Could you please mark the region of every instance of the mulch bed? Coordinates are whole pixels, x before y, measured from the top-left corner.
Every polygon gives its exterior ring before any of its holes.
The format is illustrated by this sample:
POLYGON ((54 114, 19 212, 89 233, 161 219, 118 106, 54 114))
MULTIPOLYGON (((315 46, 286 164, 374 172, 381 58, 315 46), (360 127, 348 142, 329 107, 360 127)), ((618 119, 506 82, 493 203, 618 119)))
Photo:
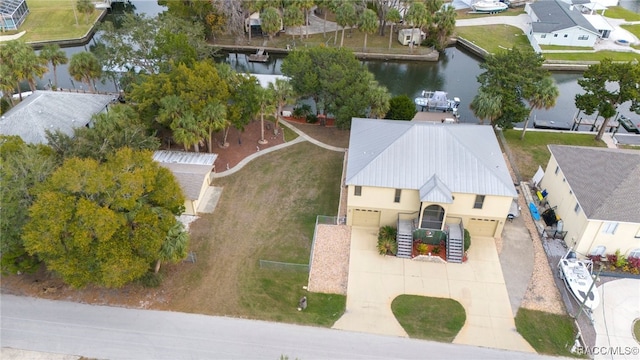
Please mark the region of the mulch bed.
MULTIPOLYGON (((268 143, 266 144, 257 144, 261 137, 260 121, 256 120, 248 124, 242 132, 232 127, 229 131, 227 138, 229 145, 227 148, 217 147, 214 152, 218 155, 214 164, 216 172, 222 172, 232 168, 249 155, 261 150, 284 143, 283 133, 282 129, 279 129, 279 136, 274 136, 274 122, 264 120, 265 131, 264 136, 268 143)), ((223 140, 223 134, 219 133, 215 135, 215 141, 221 144, 223 140)))

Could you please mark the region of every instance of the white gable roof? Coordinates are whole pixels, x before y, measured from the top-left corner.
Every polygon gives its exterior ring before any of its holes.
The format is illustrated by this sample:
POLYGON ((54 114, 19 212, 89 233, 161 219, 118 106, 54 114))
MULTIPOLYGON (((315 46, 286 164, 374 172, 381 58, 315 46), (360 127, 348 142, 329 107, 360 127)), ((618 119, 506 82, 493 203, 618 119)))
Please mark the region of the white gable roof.
POLYGON ((421 200, 446 203, 452 201, 451 193, 465 193, 516 197, 517 194, 494 133, 491 127, 468 124, 446 124, 353 118, 352 122, 346 179, 346 185, 353 185, 420 190, 421 200))

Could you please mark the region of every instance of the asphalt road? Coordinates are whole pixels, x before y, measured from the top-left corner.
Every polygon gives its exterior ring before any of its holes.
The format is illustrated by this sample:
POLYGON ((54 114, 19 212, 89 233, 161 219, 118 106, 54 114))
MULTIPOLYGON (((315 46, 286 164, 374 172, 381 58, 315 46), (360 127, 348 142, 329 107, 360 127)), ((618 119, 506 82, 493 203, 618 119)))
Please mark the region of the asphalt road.
POLYGON ((56 353, 80 355, 101 359, 278 359, 283 355, 291 359, 413 359, 436 358, 460 359, 464 358, 483 359, 542 359, 546 357, 531 354, 383 336, 304 326, 182 313, 118 308, 4 295, 0 295, 0 345, 4 347, 56 353))

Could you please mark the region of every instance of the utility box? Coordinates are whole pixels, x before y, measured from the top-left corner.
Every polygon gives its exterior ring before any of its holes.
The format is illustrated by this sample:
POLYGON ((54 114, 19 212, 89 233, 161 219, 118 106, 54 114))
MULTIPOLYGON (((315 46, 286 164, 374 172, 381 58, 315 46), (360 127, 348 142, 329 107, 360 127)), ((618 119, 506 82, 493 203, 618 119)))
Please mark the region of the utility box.
POLYGON ((412 42, 416 45, 420 45, 424 41, 426 37, 425 33, 419 29, 415 28, 416 29, 403 29, 399 30, 398 35, 398 40, 402 45, 407 46, 411 44, 412 42))

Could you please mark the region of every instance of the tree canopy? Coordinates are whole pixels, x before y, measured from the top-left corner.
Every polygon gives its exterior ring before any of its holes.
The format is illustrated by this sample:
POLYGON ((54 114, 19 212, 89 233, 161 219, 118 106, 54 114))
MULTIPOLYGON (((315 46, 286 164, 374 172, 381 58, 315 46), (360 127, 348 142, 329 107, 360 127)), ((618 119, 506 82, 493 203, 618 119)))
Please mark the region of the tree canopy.
POLYGON ((614 62, 610 59, 604 59, 600 63, 592 65, 584 72, 583 78, 578 80, 578 84, 582 87, 585 93, 575 95, 575 103, 577 108, 590 115, 596 112, 605 119, 597 134, 596 139, 601 139, 607 126, 609 119, 616 115, 618 107, 625 102, 630 101, 630 110, 640 114, 640 65, 638 61, 623 63, 618 63, 614 62))
MULTIPOLYGON (((284 61, 281 67, 283 74, 291 78, 291 83, 294 90, 300 97, 312 97, 318 106, 319 110, 335 116, 337 126, 341 128, 350 128, 351 117, 365 116, 374 101, 375 97, 380 95, 379 91, 370 85, 376 83, 373 76, 366 68, 361 65, 352 52, 344 49, 337 49, 322 47, 313 47, 305 49, 297 49, 291 52, 284 61)), ((385 103, 376 97, 375 102, 379 104, 385 103)))
POLYGON ((401 120, 412 120, 416 113, 416 106, 413 101, 409 96, 403 94, 394 97, 390 99, 390 104, 389 109, 385 117, 386 119, 401 120))
POLYGON ((29 220, 24 227, 23 238, 25 249, 46 263, 48 269, 58 273, 65 282, 75 287, 81 287, 91 284, 108 287, 120 287, 145 275, 159 259, 172 259, 162 248, 173 248, 164 244, 167 239, 175 240, 175 236, 168 237, 169 231, 176 226, 176 216, 183 212, 184 196, 171 172, 153 161, 151 151, 135 151, 125 148, 109 156, 105 162, 101 163, 93 159, 72 158, 65 161, 38 189, 35 201, 29 211, 29 220))
MULTIPOLYGON (((494 124, 504 128, 512 128, 514 123, 523 122, 528 118, 532 109, 529 105, 541 92, 551 76, 549 72, 542 67, 543 59, 541 55, 537 54, 530 48, 515 48, 495 54, 488 55, 485 61, 479 66, 485 71, 476 77, 480 85, 477 96, 500 98, 501 104, 501 109, 499 113, 475 114, 480 117, 493 119, 494 124)), ((480 101, 473 99, 472 103, 480 106, 480 101)), ((491 109, 492 107, 485 108, 478 107, 474 109, 491 109)), ((557 92, 553 100, 557 97, 557 92)))

